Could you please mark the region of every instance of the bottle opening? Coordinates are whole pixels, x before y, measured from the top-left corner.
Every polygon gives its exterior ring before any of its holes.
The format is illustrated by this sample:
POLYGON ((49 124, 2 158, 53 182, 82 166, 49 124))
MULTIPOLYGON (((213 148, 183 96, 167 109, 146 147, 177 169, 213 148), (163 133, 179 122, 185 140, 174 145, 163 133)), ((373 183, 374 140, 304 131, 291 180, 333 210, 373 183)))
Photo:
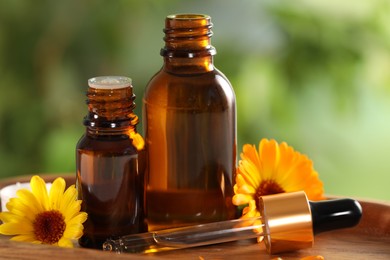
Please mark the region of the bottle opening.
POLYGON ((167 19, 172 19, 181 20, 179 19, 186 20, 203 19, 210 19, 210 16, 202 14, 172 14, 167 16, 167 19))
POLYGON ((166 32, 173 29, 180 29, 178 28, 185 29, 183 28, 189 29, 193 29, 201 27, 205 27, 206 30, 211 29, 212 25, 210 16, 201 14, 171 14, 173 15, 169 15, 166 17, 165 32, 166 32))
POLYGON ((95 77, 88 80, 88 83, 89 87, 97 89, 118 89, 125 88, 131 86, 132 82, 131 78, 119 76, 102 76, 100 77, 95 77))

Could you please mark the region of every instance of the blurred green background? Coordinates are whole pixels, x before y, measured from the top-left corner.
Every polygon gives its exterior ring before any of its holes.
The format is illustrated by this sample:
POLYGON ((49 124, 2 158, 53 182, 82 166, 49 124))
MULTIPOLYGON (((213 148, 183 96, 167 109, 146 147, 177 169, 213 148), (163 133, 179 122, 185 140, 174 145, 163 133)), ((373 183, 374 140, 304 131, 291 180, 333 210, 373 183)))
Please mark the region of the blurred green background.
POLYGON ((75 171, 75 145, 84 131, 82 119, 86 113, 85 94, 87 79, 100 75, 122 75, 131 77, 136 90, 139 116, 144 88, 151 77, 163 64, 158 52, 163 45, 164 16, 174 13, 203 13, 211 15, 214 25, 212 42, 218 52, 214 63, 230 79, 236 92, 238 115, 238 152, 244 143, 257 144, 263 136, 286 142, 312 159, 328 194, 390 200, 390 2, 386 0, 356 1, 312 1, 306 0, 290 1, 232 0, 210 1, 201 0, 139 1, 39 1, 14 0, 0 2, 0 178, 37 173, 62 173, 75 171))

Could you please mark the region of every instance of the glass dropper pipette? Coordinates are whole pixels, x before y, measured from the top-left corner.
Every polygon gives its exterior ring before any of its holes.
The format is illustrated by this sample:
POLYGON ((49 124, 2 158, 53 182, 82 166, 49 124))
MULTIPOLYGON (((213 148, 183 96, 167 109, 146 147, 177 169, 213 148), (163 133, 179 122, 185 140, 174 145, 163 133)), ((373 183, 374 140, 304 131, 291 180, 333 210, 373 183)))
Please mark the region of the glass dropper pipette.
POLYGON ((268 253, 278 253, 311 247, 314 240, 314 234, 341 228, 352 227, 359 223, 362 213, 361 206, 357 201, 350 199, 342 199, 314 202, 308 201, 304 192, 293 192, 259 197, 258 206, 262 217, 230 220, 205 224, 150 232, 139 234, 123 236, 116 239, 108 239, 103 245, 103 250, 119 253, 153 253, 170 250, 201 246, 247 239, 263 237, 268 253))
POLYGON ((201 246, 227 242, 258 237, 262 235, 264 226, 260 221, 261 217, 258 218, 243 220, 238 219, 234 220, 217 222, 200 225, 177 228, 125 236, 115 240, 109 238, 103 245, 103 250, 110 251, 114 251, 118 253, 152 253, 170 250, 201 246))

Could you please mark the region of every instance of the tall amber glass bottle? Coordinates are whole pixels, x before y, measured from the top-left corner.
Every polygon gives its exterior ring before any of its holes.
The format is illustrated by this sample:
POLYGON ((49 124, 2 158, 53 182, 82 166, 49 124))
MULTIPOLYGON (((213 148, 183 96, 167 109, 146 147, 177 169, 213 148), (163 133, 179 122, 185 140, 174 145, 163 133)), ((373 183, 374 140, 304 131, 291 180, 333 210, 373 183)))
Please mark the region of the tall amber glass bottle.
POLYGON ((132 90, 131 79, 124 77, 97 77, 89 80, 89 87, 87 93, 88 115, 83 119, 86 127, 86 132, 77 145, 76 159, 77 169, 77 177, 76 181, 79 199, 83 199, 82 210, 88 213, 88 218, 84 225, 84 234, 79 240, 79 244, 84 247, 97 248, 102 248, 102 244, 107 238, 134 233, 140 233, 148 230, 144 221, 144 172, 142 165, 143 138, 136 132, 137 116, 133 113, 135 96, 132 90))
POLYGON ((232 176, 235 168, 236 148, 236 125, 235 94, 227 78, 213 66, 213 55, 217 54, 210 41, 212 24, 209 16, 193 14, 168 15, 165 25, 165 46, 161 51, 164 61, 163 67, 151 80, 146 89, 143 102, 143 119, 148 157, 146 202, 147 208, 147 220, 150 231, 177 226, 224 220, 234 216, 234 210, 231 204, 232 190, 232 176))

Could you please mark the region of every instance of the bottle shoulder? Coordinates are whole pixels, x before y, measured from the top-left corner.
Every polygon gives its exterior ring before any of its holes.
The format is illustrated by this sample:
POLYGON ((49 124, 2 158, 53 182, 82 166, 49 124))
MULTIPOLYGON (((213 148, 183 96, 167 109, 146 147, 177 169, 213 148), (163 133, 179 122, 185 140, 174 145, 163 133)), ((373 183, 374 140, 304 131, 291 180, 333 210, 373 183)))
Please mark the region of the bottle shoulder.
POLYGON ((76 148, 77 150, 92 151, 99 153, 110 154, 137 154, 137 149, 133 146, 132 141, 129 137, 109 136, 91 136, 85 133, 80 139, 77 144, 76 148))
POLYGON ((165 71, 161 70, 152 78, 147 86, 143 101, 144 104, 153 105, 157 105, 167 107, 179 107, 188 108, 201 107, 202 109, 205 107, 221 107, 226 108, 235 106, 235 96, 233 88, 225 75, 216 69, 207 73, 186 75, 181 74, 177 75, 172 74, 165 71))
POLYGON ((205 90, 223 88, 223 92, 235 92, 230 82, 226 76, 222 72, 217 69, 205 73, 195 74, 174 74, 167 72, 162 69, 153 76, 147 85, 145 91, 145 97, 148 97, 151 93, 155 92, 178 91, 182 91, 186 89, 195 88, 198 90, 205 90))

